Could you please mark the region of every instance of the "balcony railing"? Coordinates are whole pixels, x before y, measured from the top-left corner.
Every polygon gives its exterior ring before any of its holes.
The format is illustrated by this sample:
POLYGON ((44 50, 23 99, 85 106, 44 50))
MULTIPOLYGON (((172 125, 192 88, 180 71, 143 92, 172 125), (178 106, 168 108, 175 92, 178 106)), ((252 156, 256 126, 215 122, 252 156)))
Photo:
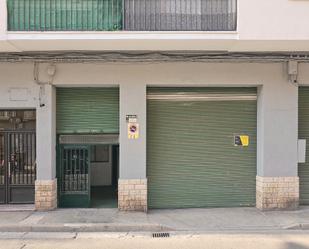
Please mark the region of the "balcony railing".
POLYGON ((164 31, 223 31, 236 30, 236 0, 145 0, 126 0, 125 2, 124 29, 129 30, 164 31))
POLYGON ((236 6, 236 0, 7 0, 8 14, 8 31, 114 31, 118 30, 137 31, 231 31, 236 30, 237 17, 236 6))
POLYGON ((11 31, 107 31, 118 30, 122 28, 122 1, 116 0, 8 0, 8 30, 11 31))

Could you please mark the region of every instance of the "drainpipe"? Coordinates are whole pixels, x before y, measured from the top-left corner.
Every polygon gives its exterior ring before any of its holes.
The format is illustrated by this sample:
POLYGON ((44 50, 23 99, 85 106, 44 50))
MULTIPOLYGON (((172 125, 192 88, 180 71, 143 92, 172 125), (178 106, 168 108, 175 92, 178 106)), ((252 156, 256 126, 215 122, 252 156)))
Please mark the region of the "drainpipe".
POLYGON ((298 61, 294 60, 289 60, 288 63, 288 74, 289 82, 294 85, 297 86, 299 85, 298 78, 298 61))

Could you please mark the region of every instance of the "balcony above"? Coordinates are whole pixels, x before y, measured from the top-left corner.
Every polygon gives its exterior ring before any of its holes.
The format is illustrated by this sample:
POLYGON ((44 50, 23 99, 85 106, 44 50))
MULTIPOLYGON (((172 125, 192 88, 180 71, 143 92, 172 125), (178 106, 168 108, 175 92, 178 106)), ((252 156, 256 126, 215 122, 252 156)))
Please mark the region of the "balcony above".
POLYGON ((275 0, 261 0, 257 1, 239 0, 0 0, 0 52, 71 51, 172 51, 239 52, 304 52, 309 51, 309 30, 306 26, 309 22, 309 1, 275 0))
POLYGON ((39 32, 50 31, 118 31, 122 30, 127 31, 235 31, 237 22, 237 11, 236 0, 21 0, 7 0, 8 20, 8 31, 35 31, 39 32))

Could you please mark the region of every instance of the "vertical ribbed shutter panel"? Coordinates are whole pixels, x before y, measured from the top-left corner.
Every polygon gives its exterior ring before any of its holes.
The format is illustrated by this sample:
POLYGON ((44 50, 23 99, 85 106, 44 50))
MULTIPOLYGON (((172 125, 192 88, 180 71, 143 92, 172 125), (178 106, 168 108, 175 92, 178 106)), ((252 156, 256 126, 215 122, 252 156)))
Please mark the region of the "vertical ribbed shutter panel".
MULTIPOLYGON (((158 100, 148 99, 147 104, 147 168, 149 208, 174 208, 255 206, 256 148, 256 118, 257 112, 256 100, 228 101, 180 101, 158 100), (244 134, 250 136, 250 147, 234 147, 234 134, 244 134)), ((256 89, 215 89, 198 89, 199 92, 214 94, 230 94, 237 93, 248 94, 256 93, 256 89)), ((192 91, 196 93, 197 89, 156 89, 148 88, 148 95, 161 92, 165 94, 170 93, 182 94, 192 91)))
POLYGON ((308 143, 309 139, 309 87, 300 87, 299 90, 299 127, 298 132, 299 130, 299 136, 298 134, 299 139, 306 139, 307 141, 306 152, 306 162, 304 163, 300 163, 298 166, 298 173, 300 180, 300 204, 305 205, 309 205, 309 147, 308 143))
POLYGON ((57 88, 57 134, 76 133, 119 133, 119 88, 57 88))
POLYGON ((125 26, 125 30, 139 31, 221 31, 236 30, 236 0, 124 0, 124 5, 125 13, 124 18, 125 26))

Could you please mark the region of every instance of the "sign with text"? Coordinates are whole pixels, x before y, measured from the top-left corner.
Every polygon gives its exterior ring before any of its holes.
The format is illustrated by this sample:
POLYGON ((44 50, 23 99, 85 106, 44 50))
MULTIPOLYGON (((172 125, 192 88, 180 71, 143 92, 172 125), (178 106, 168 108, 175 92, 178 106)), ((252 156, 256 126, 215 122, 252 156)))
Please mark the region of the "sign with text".
POLYGON ((126 122, 129 123, 137 123, 137 115, 126 115, 126 122))
POLYGON ((247 147, 249 146, 249 136, 247 135, 235 135, 234 138, 234 146, 238 146, 247 147))

